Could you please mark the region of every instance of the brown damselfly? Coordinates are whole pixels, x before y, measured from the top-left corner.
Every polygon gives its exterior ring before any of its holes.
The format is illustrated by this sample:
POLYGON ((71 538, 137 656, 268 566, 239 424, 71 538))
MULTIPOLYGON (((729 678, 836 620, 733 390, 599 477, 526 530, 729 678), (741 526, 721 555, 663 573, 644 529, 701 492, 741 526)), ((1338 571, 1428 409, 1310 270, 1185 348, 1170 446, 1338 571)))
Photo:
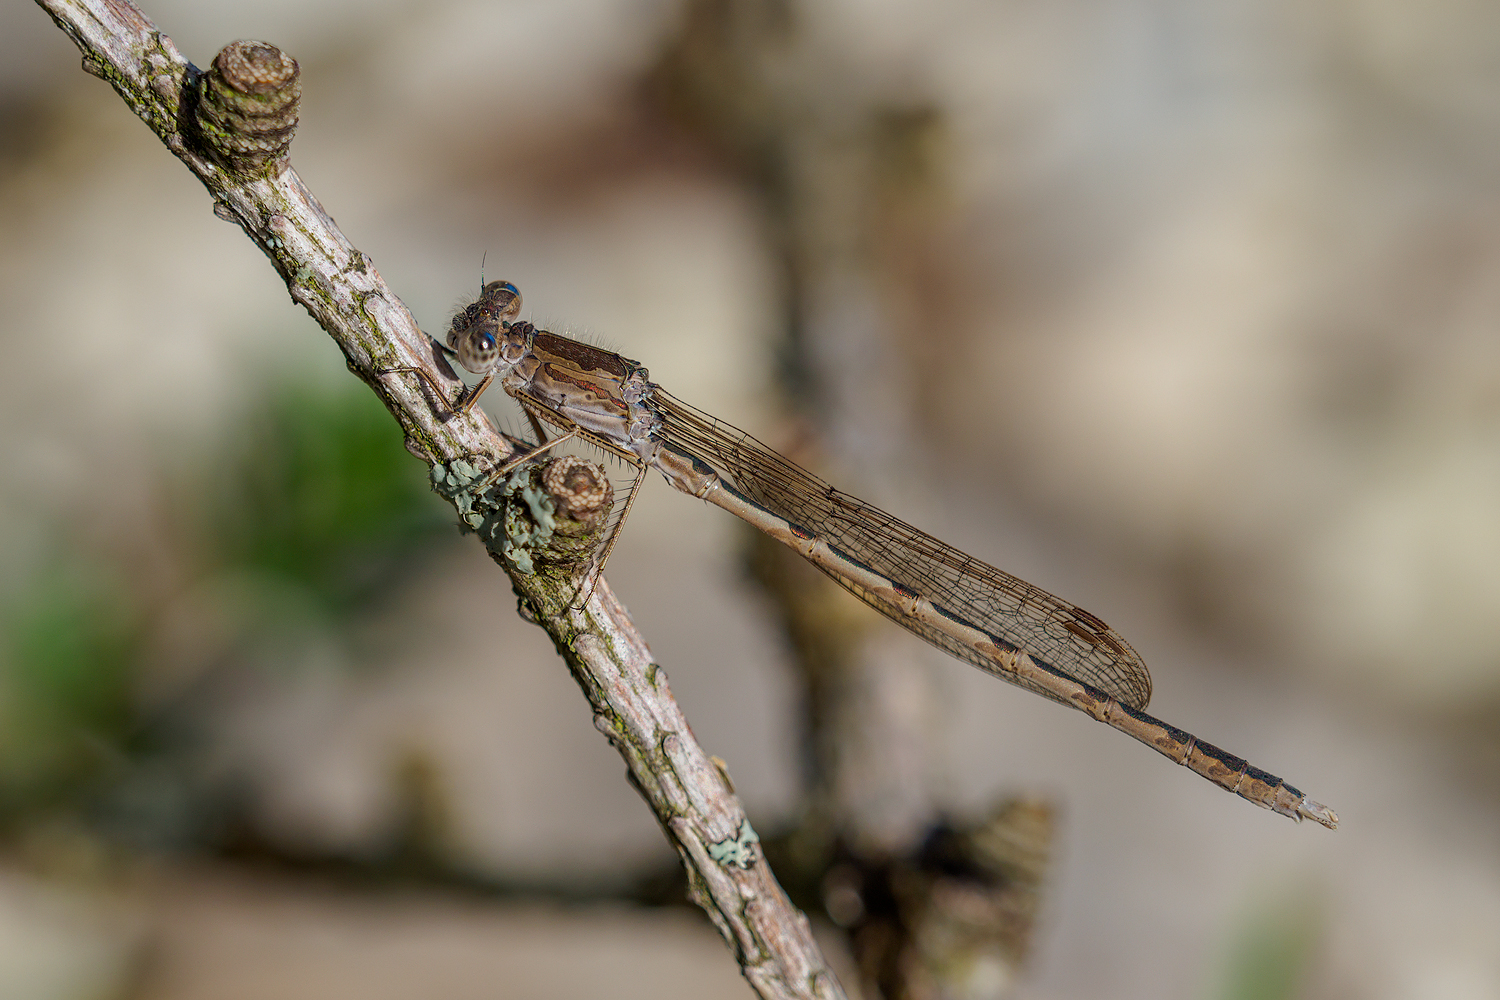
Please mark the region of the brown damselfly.
MULTIPOLYGON (((591 443, 635 467, 638 476, 616 524, 622 522, 646 469, 657 469, 674 488, 721 507, 792 548, 864 603, 931 644, 996 676, 1085 713, 1139 740, 1232 793, 1283 815, 1336 828, 1337 814, 1276 776, 1145 713, 1152 687, 1147 667, 1131 646, 1099 617, 996 568, 828 484, 744 432, 684 403, 649 381, 647 370, 630 359, 518 321, 521 299, 513 284, 497 280, 483 286, 480 298, 455 317, 444 349, 482 380, 453 406, 466 411, 494 379, 523 406, 541 443, 486 477, 492 483, 518 464, 574 438, 591 443), (543 424, 560 431, 548 440, 543 424)), ((613 534, 594 559, 597 573, 613 545, 613 534)))

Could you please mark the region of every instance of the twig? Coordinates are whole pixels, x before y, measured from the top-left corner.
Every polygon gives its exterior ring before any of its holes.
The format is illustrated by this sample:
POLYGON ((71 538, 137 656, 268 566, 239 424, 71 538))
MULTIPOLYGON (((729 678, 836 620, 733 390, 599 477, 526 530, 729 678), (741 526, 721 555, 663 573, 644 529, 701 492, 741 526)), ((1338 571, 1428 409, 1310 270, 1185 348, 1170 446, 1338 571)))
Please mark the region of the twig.
POLYGON ((595 723, 625 758, 630 779, 648 802, 687 867, 691 894, 730 945, 752 987, 765 998, 842 998, 843 992, 812 938, 807 919, 789 902, 757 847, 757 839, 721 768, 700 748, 640 635, 604 580, 597 581, 583 609, 571 608, 583 584, 576 545, 557 547, 567 532, 507 530, 510 522, 566 507, 576 484, 547 483, 531 470, 481 497, 465 491, 477 466, 489 467, 518 452, 480 409, 459 414, 431 391, 438 386, 456 397, 462 386, 365 255, 349 243, 286 161, 300 90, 296 63, 268 43, 234 42, 219 54, 208 73, 193 67, 129 0, 37 0, 82 51, 85 70, 106 80, 206 186, 220 218, 238 223, 273 262, 293 295, 343 350, 351 371, 371 386, 402 426, 408 449, 432 465, 434 484, 450 497, 510 574, 524 613, 547 631, 593 706, 595 723))

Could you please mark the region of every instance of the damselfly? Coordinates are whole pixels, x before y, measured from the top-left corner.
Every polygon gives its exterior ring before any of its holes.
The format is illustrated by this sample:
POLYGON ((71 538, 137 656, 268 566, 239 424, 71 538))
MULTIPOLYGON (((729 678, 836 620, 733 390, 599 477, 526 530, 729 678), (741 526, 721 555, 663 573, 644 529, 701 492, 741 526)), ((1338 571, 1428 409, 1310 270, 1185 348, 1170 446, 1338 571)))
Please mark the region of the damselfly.
MULTIPOLYGON (((1279 778, 1144 712, 1152 691, 1148 669, 1130 645, 1103 621, 1072 604, 972 557, 819 479, 747 434, 682 402, 649 381, 647 369, 628 358, 519 322, 520 296, 513 284, 500 280, 484 285, 479 299, 455 316, 444 349, 482 380, 452 406, 465 412, 494 379, 522 405, 538 435, 538 446, 490 475, 490 482, 521 463, 576 437, 621 458, 637 470, 636 488, 647 469, 657 469, 675 489, 720 506, 792 548, 860 600, 940 649, 1021 687, 1058 701, 1128 734, 1240 797, 1299 821, 1307 817, 1331 829, 1337 826, 1337 815, 1279 778), (542 425, 557 427, 558 435, 548 439, 542 425)), ((601 568, 614 541, 612 536, 594 562, 601 568)), ((423 369, 396 369, 419 373, 435 391, 439 387, 423 369)), ((620 517, 622 521, 638 490, 632 487, 620 517)))

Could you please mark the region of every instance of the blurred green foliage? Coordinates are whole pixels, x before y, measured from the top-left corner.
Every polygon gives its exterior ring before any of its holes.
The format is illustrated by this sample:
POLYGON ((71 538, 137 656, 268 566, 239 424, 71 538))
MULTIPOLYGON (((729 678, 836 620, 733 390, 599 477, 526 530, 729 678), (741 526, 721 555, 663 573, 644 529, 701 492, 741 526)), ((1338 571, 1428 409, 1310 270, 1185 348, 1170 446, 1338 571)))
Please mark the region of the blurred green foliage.
MULTIPOLYGON (((429 491, 425 467, 405 452, 393 420, 365 388, 346 378, 333 386, 290 384, 275 387, 190 469, 162 475, 177 535, 168 539, 161 560, 172 568, 151 578, 97 550, 62 551, 22 582, 0 613, 0 826, 13 827, 31 817, 88 810, 101 802, 160 802, 185 815, 184 800, 199 797, 180 758, 190 752, 191 704, 147 711, 137 693, 152 670, 153 630, 180 595, 177 588, 217 594, 216 579, 253 579, 270 599, 241 603, 226 613, 236 621, 230 643, 297 642, 299 633, 289 626, 288 604, 326 630, 350 629, 381 597, 400 585, 438 537, 454 537, 451 511, 429 491), (136 794, 149 784, 152 796, 136 794)), ((243 650, 216 648, 203 653, 211 672, 243 665, 243 650)), ((279 661, 294 664, 305 660, 290 654, 279 661)))
POLYGON ((130 724, 130 692, 140 644, 139 616, 121 579, 103 568, 77 560, 62 559, 44 569, 2 614, 5 637, 0 677, 0 819, 12 816, 26 807, 51 807, 72 794, 114 754, 130 724))
POLYGON ((400 574, 435 535, 451 531, 452 513, 430 493, 426 470, 405 451, 390 417, 365 388, 345 379, 346 389, 315 388, 301 384, 282 385, 236 429, 215 472, 202 520, 205 545, 217 565, 268 574, 305 588, 335 614, 355 611, 400 581, 400 574))
POLYGON ((1322 936, 1324 921, 1323 909, 1307 890, 1294 888, 1260 905, 1243 925, 1231 944, 1223 986, 1216 994, 1224 1000, 1292 1000, 1304 994, 1308 970, 1322 936))

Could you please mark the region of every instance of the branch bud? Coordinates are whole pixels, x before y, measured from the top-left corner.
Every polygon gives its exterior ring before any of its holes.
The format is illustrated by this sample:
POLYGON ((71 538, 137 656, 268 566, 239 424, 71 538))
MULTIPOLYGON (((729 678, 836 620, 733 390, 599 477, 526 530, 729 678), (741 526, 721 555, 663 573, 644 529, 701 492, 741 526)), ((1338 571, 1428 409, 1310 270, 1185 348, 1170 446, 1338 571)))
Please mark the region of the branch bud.
POLYGON ((271 43, 240 40, 231 43, 219 52, 208 72, 202 75, 195 116, 207 148, 228 168, 244 175, 282 170, 298 120, 300 97, 300 70, 296 61, 271 43))
POLYGON ((612 485, 601 467, 595 463, 573 456, 561 456, 547 463, 542 475, 542 484, 557 505, 559 511, 584 525, 588 531, 596 528, 600 519, 609 513, 614 500, 612 485))

